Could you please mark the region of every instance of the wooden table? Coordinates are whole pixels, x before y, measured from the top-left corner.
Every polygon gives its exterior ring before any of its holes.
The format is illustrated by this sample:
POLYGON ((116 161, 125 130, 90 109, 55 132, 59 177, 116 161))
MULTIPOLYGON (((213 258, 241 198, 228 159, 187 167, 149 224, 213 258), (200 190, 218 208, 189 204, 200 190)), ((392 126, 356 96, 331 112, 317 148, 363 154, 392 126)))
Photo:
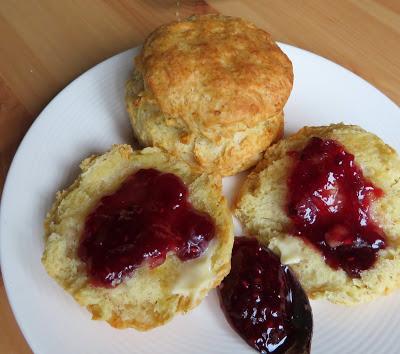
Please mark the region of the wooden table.
MULTIPOLYGON (((67 0, 62 2, 54 0, 1 0, 0 5, 0 194, 10 162, 20 141, 35 118, 44 107, 63 87, 80 74, 97 63, 115 54, 141 43, 148 33, 160 24, 196 13, 219 12, 243 17, 268 30, 276 40, 298 46, 328 58, 344 66, 372 83, 398 104, 400 103, 400 0, 339 0, 335 1, 313 0, 252 0, 247 1, 219 0, 206 1, 132 0, 109 1, 105 0, 89 1, 67 0)), ((0 353, 22 354, 31 352, 20 332, 10 309, 2 282, 0 282, 0 353)))

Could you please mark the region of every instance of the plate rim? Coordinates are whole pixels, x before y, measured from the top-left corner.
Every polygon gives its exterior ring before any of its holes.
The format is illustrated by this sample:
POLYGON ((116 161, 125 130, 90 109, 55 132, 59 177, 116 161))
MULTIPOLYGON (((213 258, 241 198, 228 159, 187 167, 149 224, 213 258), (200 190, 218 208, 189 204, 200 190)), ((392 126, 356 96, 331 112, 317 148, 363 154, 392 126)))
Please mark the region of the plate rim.
MULTIPOLYGON (((10 285, 8 277, 11 276, 8 271, 4 272, 4 269, 8 269, 3 256, 4 249, 3 245, 5 238, 5 212, 4 201, 9 200, 9 186, 13 172, 20 156, 30 136, 35 133, 36 128, 45 115, 50 106, 59 100, 67 92, 71 90, 78 81, 99 67, 106 64, 110 61, 129 52, 136 53, 141 49, 142 44, 136 46, 113 55, 99 62, 80 74, 71 81, 52 98, 34 120, 20 142, 13 157, 7 172, 0 201, 0 269, 7 299, 17 325, 30 349, 35 353, 41 350, 37 347, 37 343, 29 334, 21 314, 18 314, 18 307, 10 293, 10 285)), ((371 83, 364 78, 358 75, 349 69, 323 56, 311 51, 281 42, 276 42, 286 54, 286 48, 300 52, 302 56, 307 55, 313 57, 313 59, 321 60, 337 67, 351 75, 353 78, 361 81, 382 96, 385 100, 387 105, 391 105, 398 109, 399 105, 371 83)))

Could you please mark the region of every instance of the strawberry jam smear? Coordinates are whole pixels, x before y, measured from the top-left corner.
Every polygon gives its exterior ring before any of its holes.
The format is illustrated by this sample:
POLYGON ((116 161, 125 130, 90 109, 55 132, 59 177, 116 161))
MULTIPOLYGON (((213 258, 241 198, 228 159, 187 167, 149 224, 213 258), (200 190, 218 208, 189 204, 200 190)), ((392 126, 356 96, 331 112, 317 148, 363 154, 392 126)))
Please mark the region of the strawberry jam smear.
POLYGON ((117 191, 110 195, 103 197, 86 220, 78 251, 79 257, 86 263, 89 276, 93 285, 105 287, 115 287, 132 274, 135 269, 146 263, 151 267, 160 266, 165 260, 168 252, 175 252, 180 260, 185 261, 199 257, 204 252, 215 233, 215 224, 208 214, 195 210, 188 200, 188 190, 180 178, 170 173, 163 173, 154 169, 141 169, 129 176, 117 191))
POLYGON ((353 155, 349 153, 337 142, 333 140, 323 140, 314 136, 301 152, 291 154, 295 161, 293 170, 288 180, 288 215, 292 221, 294 228, 293 233, 322 252, 327 264, 334 269, 342 268, 352 279, 360 277, 361 272, 372 267, 376 260, 378 250, 386 248, 386 240, 384 232, 370 219, 370 207, 372 202, 383 195, 383 191, 364 178, 361 169, 356 165, 353 155))
POLYGON ((302 354, 309 353, 310 349, 313 323, 311 308, 306 294, 288 266, 282 265, 278 257, 269 250, 261 246, 256 239, 247 237, 236 237, 232 254, 232 264, 230 273, 223 281, 219 289, 221 305, 231 325, 250 346, 262 353, 271 353, 302 354))

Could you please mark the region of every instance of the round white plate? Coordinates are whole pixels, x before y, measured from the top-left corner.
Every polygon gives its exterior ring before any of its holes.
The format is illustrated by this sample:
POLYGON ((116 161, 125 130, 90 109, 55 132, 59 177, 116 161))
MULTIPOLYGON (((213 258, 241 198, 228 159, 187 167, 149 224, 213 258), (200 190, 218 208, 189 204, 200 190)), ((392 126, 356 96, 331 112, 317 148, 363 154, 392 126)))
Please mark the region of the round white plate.
MULTIPOLYGON (((147 353, 249 353, 253 352, 228 325, 219 306, 214 290, 198 308, 186 315, 177 317, 167 325, 143 334, 132 329, 117 330, 102 322, 91 321, 88 311, 82 308, 47 275, 40 261, 43 248, 43 219, 55 196, 55 192, 69 185, 77 175, 79 162, 90 154, 105 152, 113 143, 132 142, 132 135, 124 105, 124 85, 132 68, 132 58, 138 52, 137 48, 115 56, 91 69, 68 86, 51 102, 34 123, 18 149, 8 175, 2 198, 0 221, 2 273, 12 309, 25 337, 35 353, 46 354, 94 353, 98 354, 147 353)), ((286 109, 286 133, 291 133, 306 125, 324 125, 341 121, 360 125, 382 137, 386 142, 400 151, 399 128, 400 116, 398 107, 371 85, 345 69, 321 57, 287 45, 280 45, 292 60, 295 71, 295 85, 286 109)), ((400 353, 400 292, 365 305, 348 308, 321 301, 312 302, 314 317, 314 330, 312 353, 400 353)), ((240 178, 232 177, 224 180, 226 194, 231 197, 240 178)))

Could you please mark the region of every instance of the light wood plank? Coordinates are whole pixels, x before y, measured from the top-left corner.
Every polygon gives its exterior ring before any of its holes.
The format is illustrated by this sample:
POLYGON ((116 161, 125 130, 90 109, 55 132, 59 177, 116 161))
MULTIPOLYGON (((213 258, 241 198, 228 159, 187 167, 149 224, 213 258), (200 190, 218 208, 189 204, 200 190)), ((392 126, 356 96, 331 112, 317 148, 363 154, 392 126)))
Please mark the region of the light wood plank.
POLYGON ((3 79, 0 76, 0 136, 1 134, 0 143, 0 194, 1 194, 3 185, 2 181, 4 181, 13 156, 19 143, 29 126, 32 120, 32 116, 24 107, 5 83, 3 79), (2 132, 7 132, 6 134, 2 134, 2 132))
POLYGON ((15 320, 7 299, 2 279, 0 278, 0 319, 1 323, 0 340, 0 352, 6 354, 31 354, 32 352, 22 335, 22 334, 15 320))
POLYGON ((204 2, 198 1, 183 2, 177 10, 176 1, 134 1, 124 0, 111 2, 106 0, 100 1, 67 1, 61 2, 49 0, 38 2, 19 0, 14 1, 3 0, 0 9, 0 43, 4 44, 0 57, 0 71, 6 82, 33 115, 37 115, 54 95, 80 74, 96 64, 115 54, 140 44, 149 33, 161 24, 176 19, 178 10, 181 17, 185 17, 195 12, 207 12, 209 8, 204 2))

